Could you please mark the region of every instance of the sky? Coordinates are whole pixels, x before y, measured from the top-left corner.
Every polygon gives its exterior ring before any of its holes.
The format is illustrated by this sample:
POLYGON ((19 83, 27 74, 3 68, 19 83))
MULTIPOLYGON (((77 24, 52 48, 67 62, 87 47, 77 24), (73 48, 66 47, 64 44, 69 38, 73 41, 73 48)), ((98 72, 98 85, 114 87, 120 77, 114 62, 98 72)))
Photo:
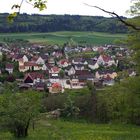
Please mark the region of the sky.
MULTIPOLYGON (((50 14, 61 14, 80 15, 100 16, 110 17, 108 16, 111 16, 98 9, 91 7, 85 5, 84 3, 86 3, 90 5, 98 6, 104 9, 109 11, 114 12, 121 16, 128 16, 130 15, 126 14, 126 10, 128 10, 131 4, 131 0, 48 0, 47 5, 47 9, 41 12, 37 9, 33 8, 33 6, 27 3, 26 0, 25 0, 23 4, 21 9, 21 13, 25 13, 32 14, 34 13, 47 15, 50 14)), ((0 13, 2 13, 6 12, 10 13, 12 12, 11 8, 13 4, 19 4, 21 0, 0 0, 0 13)))

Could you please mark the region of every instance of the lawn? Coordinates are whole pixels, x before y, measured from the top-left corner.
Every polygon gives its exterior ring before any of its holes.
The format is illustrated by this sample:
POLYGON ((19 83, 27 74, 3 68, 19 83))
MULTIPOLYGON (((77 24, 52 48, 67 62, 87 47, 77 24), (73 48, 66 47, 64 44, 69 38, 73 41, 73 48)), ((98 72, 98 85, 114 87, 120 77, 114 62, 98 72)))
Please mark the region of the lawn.
MULTIPOLYGON (((140 127, 131 125, 115 124, 93 124, 85 122, 73 122, 61 120, 48 120, 50 121, 40 120, 36 125, 34 131, 31 127, 29 133, 29 137, 22 140, 140 140, 140 127)), ((6 132, 0 132, 0 140, 15 140, 10 133, 6 132)))
POLYGON ((123 39, 127 36, 124 34, 111 34, 107 33, 91 32, 84 32, 66 31, 60 31, 62 32, 58 32, 42 33, 1 33, 0 36, 0 41, 2 41, 5 39, 3 38, 16 39, 23 39, 27 40, 31 42, 42 42, 46 44, 57 44, 62 45, 67 42, 71 42, 77 44, 92 44, 96 45, 107 44, 113 44, 115 40, 123 39))

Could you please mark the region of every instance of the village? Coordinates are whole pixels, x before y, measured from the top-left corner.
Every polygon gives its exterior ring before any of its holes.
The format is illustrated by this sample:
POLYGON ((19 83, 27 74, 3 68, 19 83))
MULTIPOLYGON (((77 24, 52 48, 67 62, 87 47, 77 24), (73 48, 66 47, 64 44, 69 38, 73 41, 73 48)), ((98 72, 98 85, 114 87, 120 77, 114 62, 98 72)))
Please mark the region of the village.
POLYGON ((12 82, 17 81, 19 88, 24 90, 29 88, 39 91, 47 91, 51 93, 63 93, 67 89, 80 89, 86 87, 88 81, 92 82, 97 88, 101 88, 105 86, 109 86, 114 85, 114 83, 119 81, 123 79, 124 75, 131 76, 135 76, 136 72, 133 68, 131 62, 129 63, 124 62, 125 60, 130 58, 133 51, 128 49, 126 46, 109 45, 91 46, 82 46, 78 45, 73 47, 66 44, 65 46, 61 47, 57 45, 51 46, 45 46, 38 44, 34 43, 29 45, 25 47, 20 47, 16 45, 10 46, 1 44, 0 49, 0 55, 2 60, 0 69, 1 83, 4 83, 5 81, 12 82), (7 75, 5 79, 3 77, 2 79, 3 75, 7 75))

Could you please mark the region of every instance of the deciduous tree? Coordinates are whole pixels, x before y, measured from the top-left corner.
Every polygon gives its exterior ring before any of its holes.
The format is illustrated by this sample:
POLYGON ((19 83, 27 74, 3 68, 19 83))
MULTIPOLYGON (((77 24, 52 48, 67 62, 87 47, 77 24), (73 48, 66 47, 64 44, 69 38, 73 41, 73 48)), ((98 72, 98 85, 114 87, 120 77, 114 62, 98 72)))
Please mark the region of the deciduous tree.
POLYGON ((0 127, 7 129, 17 137, 24 137, 28 136, 28 129, 31 122, 34 118, 38 115, 40 106, 40 95, 34 92, 30 91, 26 91, 25 93, 21 93, 7 94, 0 95, 0 118, 1 124, 0 122, 0 127))

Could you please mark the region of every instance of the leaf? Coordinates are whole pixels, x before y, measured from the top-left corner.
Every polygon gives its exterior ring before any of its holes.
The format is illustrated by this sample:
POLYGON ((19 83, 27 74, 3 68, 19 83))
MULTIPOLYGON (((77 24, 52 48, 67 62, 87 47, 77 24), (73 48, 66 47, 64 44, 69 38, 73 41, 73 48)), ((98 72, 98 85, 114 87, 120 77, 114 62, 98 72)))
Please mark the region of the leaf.
POLYGON ((13 22, 15 17, 17 16, 17 12, 15 12, 10 14, 9 13, 8 20, 11 24, 13 22))
POLYGON ((38 0, 39 1, 34 3, 34 8, 37 8, 41 11, 47 8, 46 3, 48 2, 45 0, 46 1, 38 0))
POLYGON ((11 9, 17 8, 16 9, 21 7, 17 4, 14 4, 11 9))

